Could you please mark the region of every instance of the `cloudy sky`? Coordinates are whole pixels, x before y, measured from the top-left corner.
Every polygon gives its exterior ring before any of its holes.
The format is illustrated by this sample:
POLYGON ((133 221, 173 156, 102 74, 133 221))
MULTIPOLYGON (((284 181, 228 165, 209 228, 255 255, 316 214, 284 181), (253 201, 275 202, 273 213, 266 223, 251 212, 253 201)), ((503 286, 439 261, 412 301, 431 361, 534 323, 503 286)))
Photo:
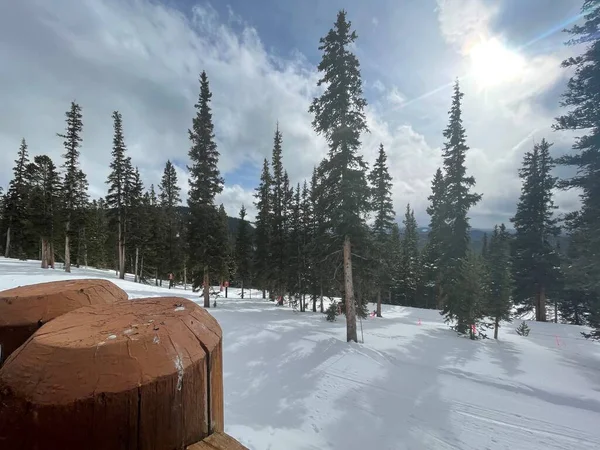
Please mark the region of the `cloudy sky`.
MULTIPOLYGON (((82 106, 84 125, 82 165, 88 176, 92 198, 105 195, 112 136, 112 110, 122 112, 127 148, 146 185, 158 183, 167 158, 177 165, 182 189, 186 192, 188 133, 198 93, 198 74, 205 69, 211 84, 216 135, 221 154, 220 167, 227 184, 220 198, 230 215, 236 215, 243 202, 253 214, 252 197, 263 158, 270 156, 275 125, 278 120, 284 137, 284 163, 294 183, 304 180, 327 151, 323 141, 313 133, 308 107, 316 91, 319 38, 330 29, 338 10, 344 7, 359 36, 356 47, 367 95, 370 133, 363 138, 363 154, 372 162, 380 141, 385 145, 394 182, 394 205, 400 219, 408 201, 414 207, 420 226, 429 223, 425 211, 432 175, 441 162, 442 131, 446 124, 453 80, 459 76, 465 93, 463 116, 471 149, 467 159, 468 171, 475 176, 483 201, 471 213, 473 227, 486 228, 507 220, 513 214, 520 187, 517 172, 524 152, 544 136, 554 143, 553 154, 568 152, 574 137, 549 130, 553 120, 560 112, 558 102, 569 73, 560 67, 561 60, 579 50, 562 44, 568 36, 560 31, 577 18, 583 0, 302 0, 239 0, 200 2, 181 0, 8 0, 0 3, 0 186, 7 186, 21 137, 26 137, 31 155, 46 153, 60 163, 61 141, 55 134, 64 130, 64 114, 73 99, 82 106)), ((556 199, 561 212, 576 208, 577 195, 560 192, 556 199)))

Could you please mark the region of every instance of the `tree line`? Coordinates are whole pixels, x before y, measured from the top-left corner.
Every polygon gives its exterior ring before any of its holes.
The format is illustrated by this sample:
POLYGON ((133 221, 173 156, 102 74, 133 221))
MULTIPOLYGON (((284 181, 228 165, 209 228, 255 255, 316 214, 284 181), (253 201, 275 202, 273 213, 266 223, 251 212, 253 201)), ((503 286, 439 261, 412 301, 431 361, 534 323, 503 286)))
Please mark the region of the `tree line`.
POLYGON ((418 227, 411 205, 406 206, 402 227, 396 222, 386 150, 383 143, 371 168, 360 153, 362 135, 368 131, 359 61, 351 49, 358 36, 341 10, 332 29, 320 41, 319 85, 322 93, 309 106, 314 131, 325 138, 329 150, 308 179, 293 185, 284 166, 284 134, 276 124, 271 158, 264 160, 255 198, 256 216, 252 224, 243 205, 235 232, 230 231, 224 206, 214 203, 224 184, 219 171, 208 78, 202 71, 196 112, 189 130, 189 192, 186 209, 182 207, 175 166, 167 160, 159 189, 145 189, 139 172, 127 154, 121 113, 113 112, 114 134, 107 196, 89 201, 86 177, 78 165, 83 129, 81 107, 73 101, 67 114, 63 143, 65 150, 60 172, 49 157, 41 154, 30 161, 26 141, 22 141, 7 193, 3 195, 1 228, 5 257, 40 257, 43 267, 53 266, 57 257, 69 272, 71 263, 115 268, 122 279, 128 269, 138 281, 157 280, 172 272, 187 278, 195 291, 202 289, 205 307, 210 307, 210 285, 228 281, 244 288, 257 288, 273 301, 285 297, 299 304, 301 311, 323 309, 323 296, 340 297, 347 324, 347 340, 357 342, 356 315, 365 317, 369 301, 377 303, 375 314, 381 318, 381 303, 439 309, 453 329, 472 338, 484 336, 491 327, 496 338, 500 323, 524 312, 533 311, 537 321, 546 321, 548 306, 554 306, 554 320, 589 325, 595 330, 586 337, 600 338, 599 232, 600 216, 600 154, 596 126, 600 121, 593 106, 600 84, 587 81, 597 76, 597 9, 584 8, 586 23, 569 30, 576 36, 570 43, 586 42, 589 46, 581 57, 569 59, 563 65, 576 67, 561 104, 569 110, 555 122, 555 130, 585 130, 587 134, 577 138, 571 154, 557 158, 550 156, 551 143, 544 138, 525 153, 519 174, 522 186, 510 233, 505 224, 497 224, 479 252, 471 250, 469 212, 483 197, 474 191, 475 179, 468 174, 465 162, 469 148, 462 117, 462 93, 457 79, 453 89, 448 125, 444 131, 443 163, 433 176, 427 211, 430 218, 428 239, 422 251, 418 245, 418 227), (581 192, 581 209, 564 217, 555 214, 554 190, 572 188, 581 192), (577 166, 577 176, 559 180, 551 174, 555 165, 577 166), (560 247, 560 233, 568 234, 568 245, 560 247))

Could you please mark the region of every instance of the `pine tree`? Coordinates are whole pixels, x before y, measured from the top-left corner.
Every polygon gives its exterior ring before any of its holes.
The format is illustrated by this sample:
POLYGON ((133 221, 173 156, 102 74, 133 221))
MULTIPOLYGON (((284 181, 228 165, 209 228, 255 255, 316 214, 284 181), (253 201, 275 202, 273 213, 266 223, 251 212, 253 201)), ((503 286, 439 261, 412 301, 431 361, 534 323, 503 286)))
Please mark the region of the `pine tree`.
POLYGON ((290 295, 302 300, 300 302, 300 311, 304 313, 305 309, 304 299, 306 291, 303 281, 303 253, 302 242, 301 201, 300 184, 298 183, 296 189, 290 189, 293 193, 287 219, 288 226, 286 243, 286 247, 287 289, 290 295))
POLYGON ((260 184, 255 194, 257 214, 255 224, 255 243, 256 249, 253 267, 254 267, 254 278, 258 288, 263 291, 263 298, 265 298, 265 292, 269 285, 271 261, 271 251, 270 247, 271 239, 271 205, 272 201, 271 190, 272 178, 269 169, 269 165, 266 158, 263 163, 263 168, 260 179, 260 184))
POLYGON ((308 294, 312 303, 312 311, 316 313, 316 302, 318 294, 316 287, 317 284, 313 278, 313 262, 310 244, 315 237, 313 228, 314 224, 313 212, 310 195, 310 190, 306 179, 303 183, 300 198, 300 205, 299 209, 300 223, 300 278, 303 286, 302 293, 304 295, 308 294))
POLYGON ((498 338, 499 321, 510 321, 511 317, 512 301, 511 297, 512 283, 510 261, 510 236, 506 229, 505 225, 501 223, 500 227, 495 226, 489 246, 489 250, 484 259, 484 264, 488 271, 487 288, 487 297, 486 314, 494 319, 494 339, 498 338))
POLYGON ((413 211, 408 203, 403 223, 404 225, 404 233, 401 245, 401 252, 399 264, 399 272, 400 276, 399 283, 399 296, 398 300, 399 304, 406 306, 417 306, 416 303, 417 288, 419 284, 419 261, 418 238, 418 232, 416 220, 413 211))
POLYGON ((391 283, 389 303, 396 305, 399 305, 401 296, 403 279, 403 271, 401 270, 402 252, 402 238, 399 226, 397 223, 393 223, 391 231, 389 249, 391 265, 390 264, 391 283))
POLYGON ((28 167, 29 163, 28 148, 27 143, 23 137, 13 171, 13 178, 10 182, 6 195, 4 205, 4 228, 6 233, 5 258, 14 257, 25 258, 25 230, 28 225, 28 218, 29 186, 28 167))
POLYGON ((111 214, 117 225, 117 245, 119 278, 124 279, 125 275, 126 251, 127 215, 130 201, 129 196, 131 192, 131 179, 133 171, 130 158, 126 154, 127 149, 124 140, 122 121, 122 116, 117 110, 112 113, 114 133, 113 137, 112 160, 109 166, 111 170, 106 183, 109 185, 106 200, 106 204, 111 210, 111 214))
POLYGON ((557 179, 550 174, 554 165, 549 154, 550 144, 544 140, 534 146, 533 150, 526 153, 519 174, 523 182, 516 214, 511 220, 514 224, 516 233, 512 249, 512 257, 513 277, 515 282, 513 295, 516 303, 523 304, 518 313, 535 309, 537 321, 546 321, 546 294, 553 289, 558 279, 560 260, 553 242, 561 231, 553 214, 555 208, 552 198, 552 193, 557 179))
POLYGON ((424 254, 424 278, 427 288, 427 294, 432 298, 430 304, 442 310, 443 304, 444 294, 442 286, 442 258, 445 251, 444 244, 447 240, 449 236, 449 228, 446 219, 446 189, 444 177, 441 169, 438 168, 432 181, 432 193, 428 198, 431 203, 427 208, 427 212, 430 217, 430 222, 428 240, 424 254))
POLYGON ((317 133, 324 135, 329 146, 328 155, 322 167, 325 217, 327 227, 332 235, 332 245, 343 250, 344 284, 347 330, 347 340, 357 342, 354 290, 352 268, 352 246, 365 237, 366 233, 365 215, 369 208, 369 190, 366 178, 367 165, 357 153, 360 146, 360 134, 368 131, 364 110, 366 103, 363 94, 358 58, 349 50, 358 37, 351 29, 351 23, 346 20, 346 12, 342 10, 338 14, 334 26, 320 42, 319 50, 324 53, 317 69, 323 76, 318 82, 318 86, 326 85, 324 93, 318 98, 314 99, 309 109, 314 115, 313 126, 317 133))
POLYGON ((445 173, 443 179, 443 184, 445 191, 443 198, 443 206, 447 229, 442 241, 441 264, 440 268, 443 293, 443 307, 442 312, 445 316, 447 322, 456 321, 455 329, 461 334, 466 332, 473 323, 475 309, 460 304, 468 301, 460 286, 471 281, 471 277, 464 272, 474 264, 472 260, 467 261, 469 254, 470 228, 468 216, 469 209, 480 201, 481 195, 472 193, 471 188, 476 184, 473 176, 467 176, 465 164, 466 154, 469 148, 466 143, 466 134, 462 122, 461 100, 464 95, 460 90, 458 80, 455 84, 451 108, 449 112, 449 124, 443 133, 446 140, 443 151, 443 165, 445 173))
POLYGON ((219 154, 215 140, 210 101, 212 97, 207 76, 204 70, 200 77, 200 91, 198 103, 194 106, 197 111, 189 135, 192 144, 189 153, 191 164, 188 168, 190 172, 188 201, 189 211, 189 217, 187 235, 192 287, 195 291, 202 285, 204 289, 204 308, 210 308, 210 285, 211 277, 216 278, 220 276, 222 271, 222 248, 225 243, 221 241, 223 224, 214 203, 215 196, 223 190, 223 182, 218 167, 219 154))
POLYGON ((166 163, 161 181, 158 187, 161 208, 160 223, 164 222, 164 234, 161 238, 162 246, 162 253, 165 261, 160 261, 160 268, 159 272, 163 275, 164 266, 168 272, 174 272, 181 269, 182 263, 181 245, 179 224, 181 220, 178 208, 181 202, 180 191, 175 167, 169 159, 166 163))
POLYGON ((238 227, 236 239, 235 253, 237 272, 237 277, 241 285, 241 298, 244 298, 244 288, 249 284, 252 271, 252 243, 250 233, 249 225, 246 219, 246 210, 243 204, 239 214, 240 221, 238 227))
POLYGON ((577 292, 580 298, 585 298, 590 310, 589 323, 593 328, 593 332, 584 334, 587 338, 600 339, 600 147, 600 111, 597 106, 600 93, 600 0, 584 0, 582 10, 585 22, 567 31, 574 36, 568 44, 575 45, 585 43, 585 48, 581 56, 568 58, 562 63, 563 67, 575 69, 560 104, 569 110, 562 116, 558 118, 554 128, 558 130, 585 130, 585 134, 577 139, 573 147, 574 153, 560 158, 556 163, 577 168, 576 176, 561 180, 560 187, 564 189, 575 189, 580 192, 581 209, 568 217, 567 228, 571 238, 572 249, 569 270, 565 271, 566 287, 572 295, 577 292))
POLYGON ((148 198, 144 196, 144 188, 138 168, 135 166, 131 180, 131 187, 127 197, 127 223, 126 227, 129 238, 128 237, 129 254, 134 255, 133 262, 131 268, 134 275, 134 281, 138 283, 139 277, 139 258, 148 242, 149 229, 148 224, 148 219, 146 215, 148 198))
POLYGON ((29 217, 35 238, 41 243, 41 268, 54 267, 53 248, 54 235, 57 217, 55 215, 58 211, 60 203, 60 185, 61 181, 55 165, 47 155, 34 156, 34 162, 31 166, 31 174, 29 197, 29 217))
POLYGON ((111 261, 108 255, 107 248, 110 248, 109 241, 109 225, 108 212, 105 200, 101 198, 92 201, 88 209, 88 218, 87 222, 88 236, 88 256, 90 265, 97 268, 109 268, 111 261))
POLYGON ((64 172, 61 205, 63 214, 65 241, 64 267, 66 272, 71 272, 71 238, 78 229, 84 219, 84 212, 88 199, 87 191, 88 187, 87 178, 79 166, 80 149, 82 140, 81 134, 83 129, 81 106, 72 101, 70 110, 65 113, 66 119, 66 125, 65 134, 56 134, 65 141, 62 141, 66 152, 62 155, 65 160, 63 166, 64 172))
POLYGON ((455 287, 461 294, 460 302, 456 302, 454 306, 454 313, 458 323, 453 328, 461 334, 468 334, 471 339, 476 339, 479 337, 486 337, 485 330, 488 326, 482 319, 486 315, 484 265, 481 256, 468 251, 466 257, 460 260, 462 265, 461 270, 461 276, 455 287))
POLYGON ((483 234, 482 243, 481 257, 485 260, 488 258, 488 234, 486 233, 483 234))
POLYGON ((271 231, 270 243, 271 261, 271 280, 272 294, 276 297, 284 294, 285 287, 287 286, 286 255, 286 209, 288 205, 287 200, 289 188, 289 178, 287 187, 285 184, 285 176, 282 161, 282 135, 277 124, 274 139, 271 164, 272 168, 271 193, 270 229, 271 231))
POLYGON ((219 227, 217 230, 216 241, 221 243, 220 248, 221 246, 220 252, 217 256, 219 261, 218 265, 219 269, 219 284, 222 286, 225 281, 230 281, 231 273, 235 272, 235 260, 228 229, 228 218, 223 204, 220 204, 218 212, 219 216, 219 227))
POLYGON ((387 163, 387 156, 385 152, 383 144, 380 144, 378 156, 369 177, 372 188, 372 208, 375 214, 373 227, 374 239, 374 257, 377 262, 375 269, 377 289, 377 317, 381 317, 381 302, 382 290, 389 290, 391 283, 391 272, 390 270, 392 263, 388 249, 390 238, 391 229, 393 225, 395 217, 391 193, 392 183, 392 178, 389 174, 387 163))

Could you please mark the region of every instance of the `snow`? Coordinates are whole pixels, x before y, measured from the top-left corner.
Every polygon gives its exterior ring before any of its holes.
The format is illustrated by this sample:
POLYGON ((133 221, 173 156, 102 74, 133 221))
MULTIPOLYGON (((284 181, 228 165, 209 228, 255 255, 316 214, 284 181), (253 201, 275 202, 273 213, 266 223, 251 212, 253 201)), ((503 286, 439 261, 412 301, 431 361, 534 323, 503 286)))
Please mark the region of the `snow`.
MULTIPOLYGON (((514 330, 519 322, 500 328, 500 340, 470 341, 449 330, 437 311, 383 305, 383 317, 362 320, 365 344, 346 344, 343 316, 330 324, 321 313, 300 313, 262 299, 258 291, 245 291, 246 299, 239 299, 239 290, 230 288, 228 299, 220 298, 217 308, 210 309, 223 328, 225 408, 225 430, 252 450, 303 449, 375 449, 379 450, 442 449, 478 450, 599 449, 600 443, 600 344, 584 340, 579 333, 585 328, 558 324, 528 322, 531 332, 528 337, 518 336, 514 330)), ((115 279, 115 272, 74 268, 71 274, 56 270, 38 269, 39 262, 0 259, 0 289, 60 279, 89 277, 108 278, 127 291, 131 298, 166 295, 201 301, 199 295, 187 290, 161 288, 115 279)))

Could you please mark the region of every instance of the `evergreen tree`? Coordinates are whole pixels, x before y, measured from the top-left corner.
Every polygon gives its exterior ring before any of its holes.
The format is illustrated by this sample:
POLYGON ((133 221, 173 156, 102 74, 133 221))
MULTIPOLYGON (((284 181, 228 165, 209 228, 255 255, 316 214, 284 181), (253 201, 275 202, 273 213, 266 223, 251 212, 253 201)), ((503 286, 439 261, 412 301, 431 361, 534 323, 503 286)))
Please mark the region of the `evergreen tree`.
POLYGON ((242 206, 239 215, 240 220, 237 232, 236 240, 235 253, 237 272, 237 277, 241 285, 241 298, 244 298, 244 289, 250 282, 252 270, 252 243, 250 233, 249 225, 246 219, 246 210, 243 204, 242 206))
POLYGON ((147 244, 150 230, 148 226, 147 207, 149 200, 144 194, 144 188, 138 168, 135 166, 131 180, 131 187, 127 197, 127 204, 128 210, 126 227, 128 234, 128 244, 132 258, 131 270, 134 274, 134 282, 139 281, 139 258, 144 249, 147 244))
POLYGON ((499 226, 495 226, 489 246, 489 251, 484 259, 485 265, 488 271, 487 290, 488 301, 486 307, 486 314, 494 319, 494 339, 498 338, 499 321, 509 321, 511 317, 512 302, 511 297, 512 283, 510 263, 510 237, 503 223, 499 226))
POLYGON ((442 310, 443 304, 442 271, 443 270, 442 257, 445 251, 444 244, 449 236, 449 228, 446 219, 446 186, 442 170, 438 168, 432 181, 432 193, 428 198, 431 203, 427 208, 427 212, 430 217, 430 221, 428 241, 424 253, 424 274, 427 294, 431 299, 430 305, 442 310))
POLYGON ((111 264, 107 250, 109 248, 109 227, 108 212, 106 202, 102 199, 93 200, 88 210, 88 219, 87 223, 88 235, 88 256, 90 265, 99 268, 109 268, 111 264))
POLYGON ((53 247, 54 235, 56 224, 56 214, 59 208, 60 202, 60 178, 56 168, 50 157, 46 155, 34 156, 34 162, 31 166, 29 200, 29 211, 28 215, 33 231, 34 235, 41 245, 41 268, 54 267, 53 247))
POLYGON ((276 297, 284 295, 284 291, 287 284, 286 257, 286 209, 289 205, 287 202, 289 195, 289 178, 287 187, 285 183, 286 174, 285 176, 282 161, 282 136, 277 123, 277 126, 274 137, 274 144, 272 154, 271 206, 270 217, 271 222, 270 227, 271 232, 270 241, 271 263, 270 275, 272 294, 276 297))
POLYGON ((64 171, 61 205, 63 214, 65 241, 64 267, 66 272, 71 272, 71 238, 81 225, 85 218, 84 214, 88 199, 87 191, 88 187, 87 178, 79 166, 80 149, 82 140, 81 134, 83 129, 81 106, 72 101, 71 108, 65 113, 66 119, 66 125, 65 134, 57 134, 58 137, 62 138, 65 151, 63 155, 64 161, 63 167, 64 171))
POLYGON ((28 226, 27 207, 29 200, 29 181, 28 170, 29 160, 27 143, 23 137, 13 171, 13 178, 10 182, 6 195, 4 205, 4 229, 6 234, 5 257, 14 257, 25 258, 25 230, 28 226))
POLYGON ((575 45, 585 43, 585 48, 581 56, 568 58, 563 63, 563 67, 576 69, 568 84, 561 105, 569 110, 556 121, 555 130, 585 130, 585 134, 577 139, 573 147, 574 153, 564 156, 557 161, 560 164, 577 168, 576 176, 561 180, 560 187, 566 189, 576 189, 580 192, 581 209, 568 217, 567 228, 571 238, 572 249, 569 270, 565 271, 566 287, 572 295, 578 291, 580 298, 585 298, 590 310, 589 323, 593 328, 592 332, 584 335, 589 338, 600 339, 600 153, 600 111, 597 106, 600 93, 600 0, 584 0, 582 10, 585 22, 568 30, 574 37, 568 44, 575 45))
POLYGON ((443 292, 443 307, 442 312, 445 316, 447 322, 455 321, 455 329, 460 333, 466 333, 474 322, 476 309, 469 308, 467 296, 463 295, 461 285, 471 282, 472 277, 464 271, 470 269, 474 262, 467 259, 469 255, 470 229, 468 214, 469 209, 480 201, 481 195, 472 193, 471 188, 476 184, 473 176, 467 176, 465 164, 466 154, 469 148, 466 143, 466 134, 462 122, 461 100, 464 95, 460 90, 458 80, 455 84, 451 108, 449 112, 449 124, 443 133, 446 140, 443 151, 443 165, 445 173, 443 180, 445 191, 443 198, 443 206, 447 229, 447 234, 443 237, 440 270, 442 277, 441 281, 443 292))
POLYGON ((106 204, 111 210, 113 220, 116 221, 117 231, 117 245, 119 278, 124 279, 125 275, 126 251, 127 217, 127 212, 130 205, 130 199, 133 170, 130 159, 126 154, 127 149, 124 140, 122 121, 122 116, 118 111, 114 111, 112 115, 114 129, 112 155, 112 160, 109 166, 111 170, 106 183, 109 185, 106 200, 106 204))
POLYGON ((310 205, 308 209, 311 215, 310 221, 309 232, 310 238, 307 250, 309 263, 309 282, 313 297, 313 311, 316 311, 316 298, 319 297, 320 312, 324 313, 323 296, 326 288, 325 284, 325 280, 329 278, 329 274, 331 266, 328 256, 327 250, 330 238, 325 227, 326 226, 322 186, 322 172, 315 166, 311 179, 310 186, 309 201, 310 205))
POLYGON ((223 224, 214 203, 215 196, 223 190, 223 180, 220 175, 218 165, 219 154, 215 140, 210 104, 211 96, 207 74, 203 71, 200 77, 200 91, 198 103, 194 106, 197 111, 189 135, 192 144, 189 153, 191 164, 188 168, 190 172, 188 201, 189 211, 189 217, 187 235, 192 287, 195 291, 202 285, 204 289, 204 307, 210 308, 210 285, 211 277, 218 278, 221 274, 223 266, 223 256, 222 247, 225 243, 221 241, 223 224))
POLYGON ((318 134, 324 135, 329 146, 329 151, 322 168, 323 174, 324 211, 327 227, 333 238, 330 245, 343 249, 344 284, 347 330, 347 340, 357 342, 354 289, 353 283, 352 264, 353 242, 355 246, 366 237, 365 216, 369 209, 369 190, 366 178, 367 165, 357 153, 360 146, 360 135, 368 130, 364 110, 366 103, 363 93, 358 59, 350 49, 357 37, 346 17, 346 12, 342 10, 338 14, 334 26, 320 42, 319 50, 324 53, 317 69, 323 76, 318 82, 318 86, 326 85, 325 91, 320 97, 314 99, 308 111, 314 114, 313 127, 318 134))
POLYGON ((391 286, 390 295, 388 302, 395 305, 400 304, 400 300, 402 289, 403 278, 403 273, 401 269, 402 253, 402 237, 398 223, 394 223, 391 230, 389 247, 390 261, 391 286))
POLYGON ((158 187, 159 191, 160 204, 162 209, 160 217, 160 224, 164 223, 164 235, 161 236, 161 242, 165 244, 161 246, 164 261, 160 261, 159 272, 164 275, 163 271, 165 267, 168 272, 174 272, 180 270, 183 258, 181 253, 180 226, 181 219, 178 207, 181 202, 180 191, 175 166, 168 160, 166 163, 161 181, 158 187))
POLYGON ((512 249, 512 257, 513 277, 515 282, 513 295, 516 303, 523 304, 518 313, 535 309, 537 321, 546 321, 546 296, 554 287, 558 279, 560 260, 554 242, 560 231, 553 213, 555 208, 552 198, 552 193, 557 179, 550 174, 554 165, 549 154, 550 143, 543 140, 535 145, 532 151, 526 153, 519 174, 523 182, 516 214, 511 220, 514 224, 516 233, 512 249))
POLYGON ((456 285, 456 289, 460 291, 462 296, 461 301, 455 304, 455 314, 458 319, 458 324, 454 328, 462 334, 468 334, 471 339, 475 339, 479 337, 487 337, 484 330, 489 326, 482 319, 486 313, 484 264, 481 256, 468 251, 466 257, 460 260, 462 265, 460 278, 456 285), (460 328, 463 323, 464 328, 460 328))
POLYGON ((488 258, 488 234, 486 233, 483 234, 482 243, 481 257, 485 260, 488 258))
POLYGON ((399 294, 398 303, 405 306, 417 306, 416 303, 417 288, 419 283, 419 261, 418 238, 418 232, 416 220, 414 216, 414 212, 408 204, 403 222, 404 226, 404 233, 401 245, 401 254, 399 264, 399 294))
POLYGON ((222 287, 225 281, 230 281, 231 276, 230 275, 235 272, 235 259, 228 230, 228 218, 223 204, 220 204, 218 212, 219 216, 219 224, 220 226, 217 230, 217 236, 216 234, 217 242, 221 242, 221 247, 219 271, 219 283, 222 287))
POLYGON ((388 248, 391 230, 395 217, 391 193, 392 183, 392 178, 389 174, 387 163, 387 156, 385 152, 383 144, 380 144, 378 156, 369 177, 372 188, 372 208, 375 214, 373 227, 374 239, 374 257, 376 262, 375 269, 377 289, 377 317, 381 317, 381 302, 382 290, 389 290, 391 283, 391 270, 392 262, 388 248))
POLYGON ((260 184, 255 193, 257 214, 255 224, 255 244, 256 248, 254 262, 254 278, 258 288, 263 291, 263 298, 265 298, 265 292, 269 285, 271 261, 271 252, 270 247, 272 230, 271 229, 271 205, 272 201, 271 190, 272 178, 269 169, 269 165, 266 158, 263 163, 263 168, 260 179, 260 184))
POLYGON ((287 278, 288 291, 290 295, 302 300, 300 302, 300 311, 304 313, 305 309, 304 299, 305 295, 305 287, 303 281, 303 259, 302 236, 301 209, 301 200, 300 185, 298 182, 297 189, 290 189, 293 194, 288 214, 287 246, 286 257, 287 278))
POLYGON ((312 311, 316 313, 316 302, 318 293, 316 289, 316 284, 313 278, 313 274, 312 270, 313 262, 310 245, 311 240, 315 238, 313 229, 314 221, 313 213, 310 195, 310 190, 306 179, 303 183, 300 198, 299 214, 300 232, 299 242, 300 248, 300 277, 302 285, 302 295, 308 294, 312 303, 312 311))

